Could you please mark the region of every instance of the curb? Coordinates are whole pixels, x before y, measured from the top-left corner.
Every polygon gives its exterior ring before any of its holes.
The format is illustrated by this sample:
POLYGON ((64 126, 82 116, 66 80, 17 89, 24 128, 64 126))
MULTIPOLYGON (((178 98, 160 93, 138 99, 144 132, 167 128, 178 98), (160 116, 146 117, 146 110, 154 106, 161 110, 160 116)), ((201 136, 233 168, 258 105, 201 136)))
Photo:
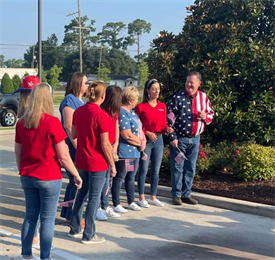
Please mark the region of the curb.
MULTIPOLYGON (((240 200, 223 197, 212 195, 196 192, 192 192, 192 197, 199 201, 200 204, 210 206, 221 208, 234 211, 257 215, 271 218, 275 218, 275 208, 274 206, 257 203, 240 200)), ((172 198, 171 191, 171 187, 158 186, 158 190, 157 195, 173 199, 172 198)), ((150 195, 150 184, 145 183, 145 193, 150 195)), ((135 185, 135 190, 138 191, 137 186, 137 182, 135 185)))
POLYGON ((15 129, 10 129, 12 130, 0 130, 0 135, 14 134, 15 134, 15 129))

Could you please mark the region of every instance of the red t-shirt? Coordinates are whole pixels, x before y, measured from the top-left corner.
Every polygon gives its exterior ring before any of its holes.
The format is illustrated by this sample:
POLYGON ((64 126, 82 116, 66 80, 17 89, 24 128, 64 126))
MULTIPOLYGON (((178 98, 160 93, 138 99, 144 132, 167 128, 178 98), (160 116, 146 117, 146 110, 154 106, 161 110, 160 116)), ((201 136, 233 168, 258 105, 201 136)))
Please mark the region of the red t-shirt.
POLYGON ((110 121, 110 127, 109 136, 109 140, 111 144, 115 143, 116 139, 117 126, 118 116, 115 116, 113 119, 112 116, 107 113, 108 116, 110 121))
POLYGON ((147 130, 148 131, 155 133, 165 133, 168 126, 167 125, 167 109, 165 104, 159 101, 158 100, 156 107, 152 107, 149 103, 143 103, 138 104, 135 110, 136 113, 140 119, 142 123, 144 134, 147 130))
POLYGON ((84 105, 76 109, 73 115, 73 124, 76 129, 77 140, 76 159, 76 167, 82 170, 96 172, 100 171, 104 171, 108 169, 108 165, 104 154, 101 145, 101 141, 100 134, 104 133, 109 132, 110 126, 110 121, 106 112, 101 109, 98 105, 90 102, 88 102, 84 105))
POLYGON ((61 166, 58 157, 57 153, 54 146, 67 138, 67 136, 58 118, 51 116, 47 114, 43 114, 39 124, 38 128, 34 128, 30 129, 24 127, 24 118, 20 119, 16 125, 16 129, 15 142, 22 145, 22 157, 19 171, 20 171, 19 175, 33 177, 45 181, 57 180, 62 179, 62 175, 60 170, 61 166))

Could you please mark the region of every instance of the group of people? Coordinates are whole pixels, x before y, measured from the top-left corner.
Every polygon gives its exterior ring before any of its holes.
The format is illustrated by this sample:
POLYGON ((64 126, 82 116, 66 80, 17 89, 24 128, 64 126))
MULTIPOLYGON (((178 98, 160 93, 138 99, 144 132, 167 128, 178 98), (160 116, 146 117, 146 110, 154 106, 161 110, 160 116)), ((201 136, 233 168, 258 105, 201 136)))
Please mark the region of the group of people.
POLYGON ((61 165, 66 169, 69 181, 65 194, 65 201, 74 201, 73 207, 63 207, 61 213, 70 225, 69 238, 81 238, 83 244, 101 243, 106 240, 102 237, 97 237, 95 230, 95 219, 105 220, 109 217, 118 217, 129 210, 137 211, 152 206, 164 207, 164 203, 156 197, 163 152, 163 134, 168 134, 171 140, 170 145, 173 204, 178 205, 183 203, 198 204, 191 196, 191 192, 199 146, 199 137, 205 126, 211 122, 214 113, 206 95, 198 90, 201 83, 201 75, 197 72, 190 72, 185 83, 185 90, 175 95, 167 109, 165 104, 159 101, 160 85, 157 79, 150 79, 145 84, 142 102, 137 105, 139 98, 139 92, 135 86, 128 86, 123 89, 113 85, 108 87, 101 81, 88 82, 87 75, 76 71, 69 77, 64 100, 60 103, 61 123, 53 114, 52 90, 50 84, 35 82, 31 75, 22 79, 20 92, 30 92, 28 103, 16 126, 15 149, 16 158, 26 202, 26 214, 22 229, 22 258, 32 259, 32 245, 38 225, 40 237, 40 259, 49 259, 54 229, 54 221, 62 182, 61 165), (151 161, 151 187, 149 201, 145 197, 145 181, 149 165, 151 161), (128 206, 126 210, 120 203, 120 191, 124 180, 128 206), (137 173, 139 200, 135 203, 135 177, 137 173), (176 162, 179 151, 188 159, 176 162), (85 201, 87 201, 84 225, 82 220, 85 201), (109 205, 109 190, 112 196, 112 206, 109 205), (24 89, 24 85, 32 86, 32 88, 24 89))

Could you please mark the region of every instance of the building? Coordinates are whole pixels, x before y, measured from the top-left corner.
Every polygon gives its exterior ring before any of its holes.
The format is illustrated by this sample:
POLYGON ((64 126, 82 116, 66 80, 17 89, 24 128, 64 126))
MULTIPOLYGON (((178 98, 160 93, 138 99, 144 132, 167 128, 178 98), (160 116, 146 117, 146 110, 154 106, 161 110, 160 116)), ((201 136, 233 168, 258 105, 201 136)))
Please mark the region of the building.
POLYGON ((0 83, 1 85, 1 81, 5 73, 7 73, 11 79, 16 75, 18 75, 21 79, 27 72, 30 75, 37 75, 38 73, 38 69, 32 68, 0 68, 0 83))
MULTIPOLYGON (((124 76, 120 75, 110 75, 110 80, 109 85, 116 85, 122 88, 123 89, 127 86, 131 85, 138 86, 138 82, 137 78, 128 75, 124 76)), ((88 75, 87 75, 89 83, 90 82, 96 80, 97 80, 98 76, 97 74, 90 74, 88 75)))

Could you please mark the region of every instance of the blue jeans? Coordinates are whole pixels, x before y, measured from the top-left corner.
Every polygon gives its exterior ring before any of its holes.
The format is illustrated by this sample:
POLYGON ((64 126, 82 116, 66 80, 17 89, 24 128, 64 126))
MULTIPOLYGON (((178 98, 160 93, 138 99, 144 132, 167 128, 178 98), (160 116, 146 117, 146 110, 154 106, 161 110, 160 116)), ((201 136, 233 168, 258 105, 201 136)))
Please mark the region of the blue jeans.
POLYGON ((101 209, 106 209, 109 205, 109 190, 107 194, 106 193, 107 190, 109 185, 110 179, 110 174, 111 170, 109 165, 109 168, 106 174, 106 180, 103 187, 99 202, 99 207, 103 208, 101 209))
MULTIPOLYGON (((159 179, 159 172, 161 165, 163 154, 163 148, 164 148, 162 135, 159 135, 156 141, 154 142, 147 138, 146 148, 144 152, 148 155, 148 159, 146 161, 141 159, 140 158, 139 165, 139 169, 137 181, 138 181, 138 188, 139 194, 144 194, 145 186, 146 175, 147 175, 150 157, 151 159, 151 173, 150 177, 151 183, 151 188, 150 195, 156 196, 159 179)), ((142 157, 142 152, 141 155, 142 157)))
POLYGON ((78 192, 71 218, 70 227, 71 228, 70 233, 73 234, 79 233, 81 230, 81 226, 80 226, 83 214, 84 202, 86 197, 88 197, 88 202, 85 213, 85 227, 82 240, 90 240, 94 237, 95 233, 95 220, 97 211, 99 204, 99 200, 106 177, 106 171, 95 172, 91 172, 82 170, 78 170, 81 177, 83 181, 82 188, 78 192))
POLYGON ((135 190, 135 177, 137 170, 139 159, 135 158, 137 159, 134 159, 134 171, 128 172, 126 172, 125 165, 125 161, 123 160, 116 162, 117 175, 113 179, 113 183, 111 191, 112 191, 112 196, 113 206, 115 207, 120 204, 120 192, 123 181, 124 179, 125 181, 125 188, 127 196, 127 200, 128 204, 130 204, 135 201, 134 200, 135 196, 134 194, 135 190))
POLYGON ((26 213, 22 228, 21 240, 22 244, 22 256, 32 256, 32 241, 34 236, 39 214, 40 214, 40 258, 44 260, 45 259, 50 259, 50 251, 52 243, 54 232, 54 228, 55 218, 57 210, 57 206, 62 184, 62 180, 48 181, 42 181, 32 177, 20 176, 20 178, 25 197, 26 205, 26 213))
MULTIPOLYGON (((74 177, 70 172, 66 170, 66 173, 69 179, 69 182, 66 188, 64 200, 65 201, 73 200, 75 197, 76 191, 76 187, 74 181, 74 177)), ((72 213, 72 207, 62 207, 61 213, 61 217, 66 218, 66 220, 70 220, 72 213)), ((75 161, 75 156, 76 150, 72 144, 71 141, 68 145, 71 158, 74 163, 75 161)))
POLYGON ((177 148, 170 145, 170 156, 171 172, 172 194, 173 197, 181 197, 185 198, 191 196, 191 190, 195 174, 197 157, 198 157, 200 138, 199 134, 198 136, 189 138, 183 137, 178 139, 178 146, 180 150, 184 153, 188 160, 184 160, 181 164, 177 164, 174 159, 178 154, 179 152, 177 148))
MULTIPOLYGON (((66 188, 64 200, 65 201, 73 200, 75 197, 76 191, 76 187, 74 181, 74 177, 70 172, 66 170, 67 175, 69 179, 69 182, 66 188)), ((62 207, 61 213, 61 217, 66 218, 66 220, 70 220, 72 213, 72 208, 71 206, 69 207, 62 207)))

